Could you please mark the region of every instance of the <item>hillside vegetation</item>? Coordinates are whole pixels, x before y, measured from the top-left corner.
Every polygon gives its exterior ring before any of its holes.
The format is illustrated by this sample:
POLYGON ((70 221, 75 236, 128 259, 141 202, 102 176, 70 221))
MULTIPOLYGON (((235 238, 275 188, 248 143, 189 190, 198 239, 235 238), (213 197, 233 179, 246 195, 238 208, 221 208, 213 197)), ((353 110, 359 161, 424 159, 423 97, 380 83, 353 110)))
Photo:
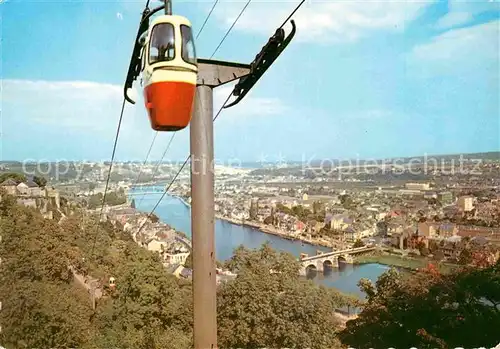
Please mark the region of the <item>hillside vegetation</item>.
MULTIPOLYGON (((186 349, 192 347, 192 291, 190 283, 168 274, 156 255, 140 247, 127 235, 110 224, 98 224, 91 218, 76 214, 67 218, 59 225, 56 221, 43 219, 36 210, 16 205, 14 198, 4 195, 0 204, 2 240, 0 251, 2 258, 2 272, 0 278, 0 298, 2 302, 0 343, 8 349, 21 348, 73 348, 92 349, 103 348, 186 349), (72 266, 80 273, 107 280, 112 276, 116 279, 116 291, 106 290, 93 311, 87 291, 75 282, 68 266, 72 266)), ((218 327, 220 348, 289 347, 307 347, 320 349, 338 347, 335 329, 340 328, 332 310, 354 302, 332 290, 315 286, 309 281, 302 281, 298 275, 299 265, 291 255, 276 252, 266 245, 259 250, 238 249, 230 262, 240 275, 236 280, 218 288, 218 327), (270 268, 279 273, 269 273, 270 268)))
MULTIPOLYGON (((0 203, 2 241, 0 251, 2 270, 0 277, 0 298, 2 302, 0 343, 8 349, 35 348, 77 348, 192 349, 192 291, 190 282, 178 279, 167 273, 158 256, 140 247, 125 233, 109 224, 99 224, 91 218, 76 214, 64 220, 62 224, 44 218, 35 210, 17 205, 14 198, 4 194, 0 203), (88 292, 74 281, 69 266, 81 273, 108 280, 111 275, 116 279, 116 290, 106 289, 93 310, 88 292)), ((343 329, 332 311, 337 307, 360 304, 330 289, 316 286, 298 277, 299 264, 290 254, 278 253, 265 244, 258 250, 238 249, 225 265, 238 273, 238 278, 219 287, 217 297, 219 348, 294 348, 329 349, 347 346, 359 348, 416 347, 420 348, 493 347, 499 343, 498 330, 500 326, 500 264, 464 269, 445 275, 431 269, 406 277, 393 271, 383 274, 375 284, 363 279, 359 284, 368 297, 361 314, 343 329)))

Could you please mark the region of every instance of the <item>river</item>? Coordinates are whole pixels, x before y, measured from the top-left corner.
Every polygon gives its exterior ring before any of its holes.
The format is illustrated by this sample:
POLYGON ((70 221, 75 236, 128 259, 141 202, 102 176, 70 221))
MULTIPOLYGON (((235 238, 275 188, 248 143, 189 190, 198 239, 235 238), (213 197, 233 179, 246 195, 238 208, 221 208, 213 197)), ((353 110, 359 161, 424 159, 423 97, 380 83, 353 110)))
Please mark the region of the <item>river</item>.
MULTIPOLYGON (((248 248, 258 248, 268 240, 274 249, 288 252, 297 257, 303 252, 313 256, 317 250, 326 251, 332 251, 328 248, 312 245, 298 241, 287 240, 277 236, 264 233, 252 228, 237 225, 217 219, 215 225, 215 232, 216 258, 221 261, 229 259, 232 255, 235 248, 242 244, 248 248)), ((323 285, 336 288, 345 293, 350 293, 362 298, 365 296, 356 285, 361 278, 367 278, 375 281, 388 267, 383 265, 375 264, 355 265, 341 264, 339 269, 328 270, 324 273, 319 273, 307 276, 316 282, 323 285)), ((155 211, 155 214, 165 223, 191 237, 190 208, 177 197, 166 195, 155 211)), ((142 211, 150 212, 161 197, 161 193, 156 194, 146 194, 141 202, 140 196, 135 196, 136 208, 142 211)))

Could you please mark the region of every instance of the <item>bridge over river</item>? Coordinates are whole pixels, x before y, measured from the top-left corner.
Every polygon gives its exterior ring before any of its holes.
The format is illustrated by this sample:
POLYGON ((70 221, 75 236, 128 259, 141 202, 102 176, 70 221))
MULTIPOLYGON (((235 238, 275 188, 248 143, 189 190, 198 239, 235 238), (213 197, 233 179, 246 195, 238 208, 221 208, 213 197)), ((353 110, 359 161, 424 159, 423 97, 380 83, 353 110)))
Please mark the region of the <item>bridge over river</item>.
POLYGON ((324 271, 324 266, 329 266, 333 268, 338 268, 339 264, 339 260, 348 263, 353 263, 353 255, 369 252, 374 250, 377 248, 374 246, 363 246, 365 247, 354 248, 335 251, 329 252, 320 252, 314 256, 309 256, 305 254, 302 254, 300 260, 302 267, 300 271, 301 275, 306 275, 308 269, 313 269, 319 271, 324 271))

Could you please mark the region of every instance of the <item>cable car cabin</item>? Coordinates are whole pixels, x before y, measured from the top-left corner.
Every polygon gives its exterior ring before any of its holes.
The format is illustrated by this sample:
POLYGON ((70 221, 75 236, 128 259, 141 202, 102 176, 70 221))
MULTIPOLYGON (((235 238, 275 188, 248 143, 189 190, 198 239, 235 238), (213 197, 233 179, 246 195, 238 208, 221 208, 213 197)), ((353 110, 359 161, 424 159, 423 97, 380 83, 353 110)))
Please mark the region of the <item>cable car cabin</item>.
POLYGON ((152 128, 157 131, 176 131, 185 128, 190 122, 194 99, 198 70, 194 43, 190 21, 182 16, 172 15, 162 15, 153 20, 148 31, 144 33, 139 42, 143 46, 141 68, 142 77, 141 82, 144 88, 144 95, 145 105, 148 112, 152 128))

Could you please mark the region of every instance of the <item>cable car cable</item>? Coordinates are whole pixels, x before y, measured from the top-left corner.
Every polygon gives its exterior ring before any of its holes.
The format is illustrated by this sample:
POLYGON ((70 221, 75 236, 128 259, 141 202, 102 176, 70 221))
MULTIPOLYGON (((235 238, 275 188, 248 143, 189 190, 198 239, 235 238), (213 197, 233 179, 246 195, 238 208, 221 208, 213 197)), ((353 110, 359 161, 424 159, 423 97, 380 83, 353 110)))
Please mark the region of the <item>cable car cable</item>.
POLYGON ((298 10, 303 4, 305 1, 306 0, 302 0, 292 12, 283 23, 279 28, 282 28, 291 18, 298 10))
MULTIPOLYGON (((168 192, 180 173, 181 173, 187 163, 190 159, 192 155, 188 155, 188 156, 181 167, 177 172, 174 177, 166 188, 162 195, 158 201, 148 215, 146 219, 142 225, 140 227, 136 234, 137 235, 141 232, 146 223, 152 215, 165 196, 168 192)), ((231 92, 228 96, 225 101, 220 108, 213 119, 214 123, 224 108, 224 105, 228 102, 232 95, 232 90, 231 92)))
POLYGON ((248 6, 252 0, 248 0, 246 4, 241 11, 224 36, 219 44, 214 51, 210 57, 211 60, 220 47, 225 40, 229 33, 230 33, 234 26, 237 22, 248 6))
MULTIPOLYGON (((173 133, 166 148, 163 153, 161 157, 157 162, 154 169, 153 170, 152 177, 151 181, 154 181, 156 173, 158 170, 165 156, 169 149, 174 137, 176 133, 173 133)), ((138 206, 141 204, 145 196, 145 193, 143 193, 137 205, 138 206)))
MULTIPOLYGON (((105 203, 106 196, 109 186, 110 177, 115 156, 117 144, 118 139, 122 122, 126 100, 124 97, 122 104, 119 120, 116 133, 110 164, 104 192, 102 204, 99 216, 99 221, 101 220, 104 207, 105 203)), ((97 228, 96 231, 90 255, 91 257, 92 258, 97 238, 98 232, 97 228)))
MULTIPOLYGON (((191 156, 190 154, 186 159, 183 164, 169 184, 166 188, 164 192, 156 204, 148 215, 146 220, 144 222, 140 227, 137 233, 138 234, 141 232, 146 223, 154 212, 163 199, 174 182, 189 160, 191 156)), ((240 13, 231 26, 228 30, 210 58, 212 58, 224 41, 249 4, 252 0, 248 0, 248 1, 240 13)), ((306 0, 302 0, 287 18, 281 26, 280 28, 283 27, 303 4, 306 0)), ((232 95, 232 91, 228 96, 225 101, 220 108, 213 119, 214 123, 218 117, 231 97, 232 95)))
POLYGON ((145 159, 141 167, 137 178, 133 186, 133 187, 137 186, 138 183, 141 177, 142 172, 143 168, 146 164, 152 149, 155 142, 156 138, 158 134, 158 131, 156 131, 155 135, 152 141, 148 151, 145 159))
POLYGON ((197 40, 199 36, 203 30, 207 22, 216 6, 219 0, 215 0, 215 1, 212 7, 203 24, 201 28, 196 36, 196 38, 197 40))

